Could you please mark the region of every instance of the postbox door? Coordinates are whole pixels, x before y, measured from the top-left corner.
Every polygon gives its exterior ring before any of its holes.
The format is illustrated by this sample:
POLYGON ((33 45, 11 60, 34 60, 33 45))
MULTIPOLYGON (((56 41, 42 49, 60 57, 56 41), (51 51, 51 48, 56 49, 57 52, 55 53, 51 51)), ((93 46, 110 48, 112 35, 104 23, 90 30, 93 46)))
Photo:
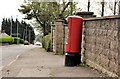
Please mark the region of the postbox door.
POLYGON ((68 19, 67 19, 69 23, 68 24, 68 35, 66 43, 66 52, 72 53, 76 53, 80 52, 80 48, 81 44, 80 45, 81 41, 80 42, 82 35, 81 37, 82 23, 83 19, 79 17, 68 17, 68 19))

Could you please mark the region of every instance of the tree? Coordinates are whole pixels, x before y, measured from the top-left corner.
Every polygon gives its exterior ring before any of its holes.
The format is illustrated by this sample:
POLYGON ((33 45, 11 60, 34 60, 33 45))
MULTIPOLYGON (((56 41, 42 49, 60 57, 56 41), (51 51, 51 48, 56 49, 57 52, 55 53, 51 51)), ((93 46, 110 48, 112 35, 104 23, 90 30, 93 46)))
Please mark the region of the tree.
POLYGON ((117 10, 117 4, 119 7, 119 0, 114 0, 114 1, 109 3, 109 8, 112 12, 114 15, 119 13, 116 12, 119 12, 115 10, 117 10))
POLYGON ((25 3, 20 6, 21 8, 22 9, 18 9, 21 13, 26 15, 25 19, 28 19, 29 20, 34 18, 39 23, 41 28, 42 28, 43 34, 44 36, 48 34, 50 31, 51 24, 55 21, 54 20, 59 18, 63 19, 73 13, 73 10, 75 6, 74 5, 76 4, 72 4, 72 2, 67 2, 68 3, 64 2, 62 4, 57 2, 33 2, 31 3, 25 3), (70 3, 71 3, 71 6, 73 7, 70 8, 69 4, 70 6, 70 3), (71 10, 71 14, 70 11, 70 10, 71 9, 71 10))
POLYGON ((5 30, 8 35, 10 35, 10 26, 9 28, 10 23, 10 19, 3 18, 1 30, 5 30), (3 28, 3 26, 4 26, 4 27, 3 28))
POLYGON ((31 30, 31 38, 30 42, 32 43, 35 38, 34 29, 29 25, 31 24, 27 24, 27 23, 23 21, 19 22, 17 18, 16 21, 13 21, 12 17, 10 20, 10 18, 6 19, 8 18, 3 18, 1 30, 3 30, 4 29, 8 35, 11 35, 11 21, 12 23, 12 35, 13 37, 17 37, 17 29, 16 31, 17 28, 17 22, 19 26, 18 27, 19 27, 18 30, 19 30, 18 33, 19 37, 23 39, 25 38, 25 33, 27 37, 26 40, 29 40, 29 32, 27 31, 31 30), (26 26, 28 30, 26 31, 24 31, 26 28, 26 26))

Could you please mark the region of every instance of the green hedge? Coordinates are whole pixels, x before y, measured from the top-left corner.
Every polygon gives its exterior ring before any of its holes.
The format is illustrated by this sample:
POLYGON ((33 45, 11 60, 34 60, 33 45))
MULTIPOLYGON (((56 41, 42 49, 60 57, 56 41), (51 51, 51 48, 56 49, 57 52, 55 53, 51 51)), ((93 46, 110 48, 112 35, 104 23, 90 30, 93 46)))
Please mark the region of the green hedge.
POLYGON ((17 42, 18 40, 18 43, 23 44, 24 44, 24 40, 18 37, 14 37, 9 36, 5 37, 0 37, 0 43, 8 43, 13 44, 11 43, 16 44, 17 44, 17 42))
POLYGON ((14 42, 14 38, 10 36, 6 36, 8 37, 0 37, 0 42, 3 43, 10 43, 10 44, 14 42))
POLYGON ((42 47, 45 48, 46 51, 50 51, 50 46, 51 34, 49 32, 49 34, 43 37, 42 40, 42 47))
POLYGON ((18 40, 18 44, 24 44, 24 40, 18 37, 13 37, 14 39, 14 45, 15 43, 16 45, 18 40))
POLYGON ((18 37, 14 37, 13 36, 14 40, 13 44, 17 44, 20 43, 20 38, 18 37))

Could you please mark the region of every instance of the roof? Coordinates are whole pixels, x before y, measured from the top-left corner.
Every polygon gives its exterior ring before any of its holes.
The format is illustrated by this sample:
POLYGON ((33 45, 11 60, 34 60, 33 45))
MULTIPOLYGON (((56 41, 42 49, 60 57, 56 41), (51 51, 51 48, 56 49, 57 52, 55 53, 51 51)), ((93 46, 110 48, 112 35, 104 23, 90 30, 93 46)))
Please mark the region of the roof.
POLYGON ((0 33, 0 37, 5 37, 10 36, 8 34, 4 33, 0 33))

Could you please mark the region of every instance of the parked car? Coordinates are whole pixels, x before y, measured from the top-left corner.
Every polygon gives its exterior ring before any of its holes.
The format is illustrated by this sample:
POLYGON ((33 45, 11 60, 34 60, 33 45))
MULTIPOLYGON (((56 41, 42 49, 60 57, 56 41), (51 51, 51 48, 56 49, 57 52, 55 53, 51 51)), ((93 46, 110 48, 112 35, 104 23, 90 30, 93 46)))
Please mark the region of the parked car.
POLYGON ((28 41, 24 41, 24 45, 29 45, 29 42, 28 41))
POLYGON ((43 46, 42 45, 40 42, 36 42, 35 45, 39 46, 43 46))

